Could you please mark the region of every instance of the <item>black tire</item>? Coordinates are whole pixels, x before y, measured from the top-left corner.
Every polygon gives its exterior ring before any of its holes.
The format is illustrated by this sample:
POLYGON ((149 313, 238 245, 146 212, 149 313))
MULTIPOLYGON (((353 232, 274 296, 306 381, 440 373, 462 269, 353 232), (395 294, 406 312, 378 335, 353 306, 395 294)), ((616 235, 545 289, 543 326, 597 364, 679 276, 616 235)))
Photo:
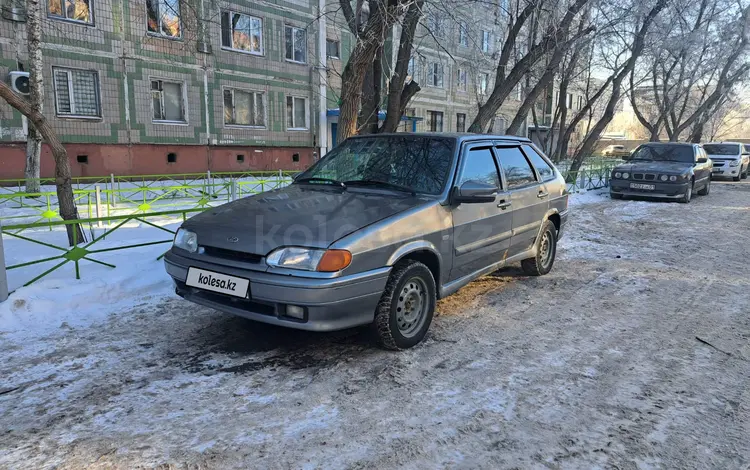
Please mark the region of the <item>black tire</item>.
POLYGON ((733 181, 738 182, 741 180, 741 175, 736 175, 738 176, 733 177, 733 181))
POLYGON ((688 203, 691 201, 692 197, 694 182, 692 179, 690 184, 687 188, 685 194, 679 200, 679 202, 684 203, 688 203))
POLYGON ((741 174, 741 179, 747 179, 748 175, 748 173, 750 170, 750 169, 746 169, 746 171, 745 172, 741 174))
POLYGON ((705 186, 699 191, 698 190, 698 195, 705 196, 709 195, 710 191, 711 181, 711 179, 709 178, 705 186))
POLYGON ((424 264, 413 260, 406 260, 396 264, 390 275, 376 310, 373 326, 380 344, 385 348, 392 350, 401 350, 410 348, 421 342, 428 330, 434 314, 436 303, 436 290, 435 281, 431 272, 424 264), (412 317, 413 312, 403 313, 407 307, 411 308, 419 298, 418 307, 420 311, 412 317))
POLYGON ((549 220, 545 220, 539 237, 536 244, 536 256, 522 261, 521 266, 525 274, 533 276, 541 276, 549 273, 553 266, 556 254, 557 236, 557 231, 553 223, 549 220), (545 250, 545 243, 547 244, 545 250))
POLYGON ((610 192, 610 195, 611 199, 616 200, 623 199, 623 195, 622 194, 618 194, 610 192))

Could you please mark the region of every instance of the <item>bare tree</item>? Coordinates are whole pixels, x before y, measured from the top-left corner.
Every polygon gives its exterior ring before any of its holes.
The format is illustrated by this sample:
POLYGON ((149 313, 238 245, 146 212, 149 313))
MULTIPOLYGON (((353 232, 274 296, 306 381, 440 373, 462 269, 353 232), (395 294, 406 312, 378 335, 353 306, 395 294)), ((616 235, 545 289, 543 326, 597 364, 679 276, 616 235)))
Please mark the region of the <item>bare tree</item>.
POLYGON ((581 145, 577 150, 570 168, 572 174, 578 171, 586 156, 590 155, 601 134, 613 118, 616 108, 621 99, 623 82, 629 75, 635 66, 638 59, 643 52, 646 43, 647 35, 656 17, 666 6, 668 0, 658 0, 656 4, 650 9, 643 19, 638 21, 637 28, 634 34, 632 42, 628 41, 628 47, 630 54, 621 69, 611 76, 611 94, 604 110, 603 114, 588 132, 581 145))

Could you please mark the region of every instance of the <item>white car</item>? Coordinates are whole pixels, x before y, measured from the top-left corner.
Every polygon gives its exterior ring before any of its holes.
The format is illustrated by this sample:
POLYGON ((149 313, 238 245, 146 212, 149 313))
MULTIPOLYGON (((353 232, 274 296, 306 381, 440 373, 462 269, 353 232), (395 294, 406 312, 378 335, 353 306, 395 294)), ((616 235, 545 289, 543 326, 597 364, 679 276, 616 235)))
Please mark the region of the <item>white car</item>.
POLYGON ((704 149, 713 163, 713 170, 712 177, 722 177, 731 178, 735 181, 747 178, 750 165, 750 153, 744 144, 736 142, 711 142, 702 145, 704 149))

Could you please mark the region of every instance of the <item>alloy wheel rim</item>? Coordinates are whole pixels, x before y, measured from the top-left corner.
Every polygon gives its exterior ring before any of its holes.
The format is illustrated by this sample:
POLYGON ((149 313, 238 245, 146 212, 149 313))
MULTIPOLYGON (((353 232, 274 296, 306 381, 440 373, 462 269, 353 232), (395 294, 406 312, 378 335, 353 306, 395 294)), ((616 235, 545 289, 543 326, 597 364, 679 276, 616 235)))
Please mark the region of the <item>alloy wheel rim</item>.
POLYGON ((415 277, 408 280, 404 285, 399 293, 396 308, 396 320, 399 331, 404 337, 412 337, 419 331, 424 323, 428 306, 426 285, 422 279, 415 277))

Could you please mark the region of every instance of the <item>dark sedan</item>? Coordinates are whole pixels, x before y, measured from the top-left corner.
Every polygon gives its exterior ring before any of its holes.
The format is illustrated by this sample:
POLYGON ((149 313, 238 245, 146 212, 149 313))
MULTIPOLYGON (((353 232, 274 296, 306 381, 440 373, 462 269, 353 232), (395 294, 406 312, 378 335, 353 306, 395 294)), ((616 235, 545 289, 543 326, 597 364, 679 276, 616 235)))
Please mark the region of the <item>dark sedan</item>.
POLYGON ((700 145, 688 143, 648 143, 640 146, 626 159, 627 163, 618 166, 613 169, 610 182, 610 194, 612 199, 620 199, 624 197, 642 197, 675 199, 685 203, 689 203, 695 191, 700 195, 708 195, 710 191, 712 164, 706 153, 700 145))

